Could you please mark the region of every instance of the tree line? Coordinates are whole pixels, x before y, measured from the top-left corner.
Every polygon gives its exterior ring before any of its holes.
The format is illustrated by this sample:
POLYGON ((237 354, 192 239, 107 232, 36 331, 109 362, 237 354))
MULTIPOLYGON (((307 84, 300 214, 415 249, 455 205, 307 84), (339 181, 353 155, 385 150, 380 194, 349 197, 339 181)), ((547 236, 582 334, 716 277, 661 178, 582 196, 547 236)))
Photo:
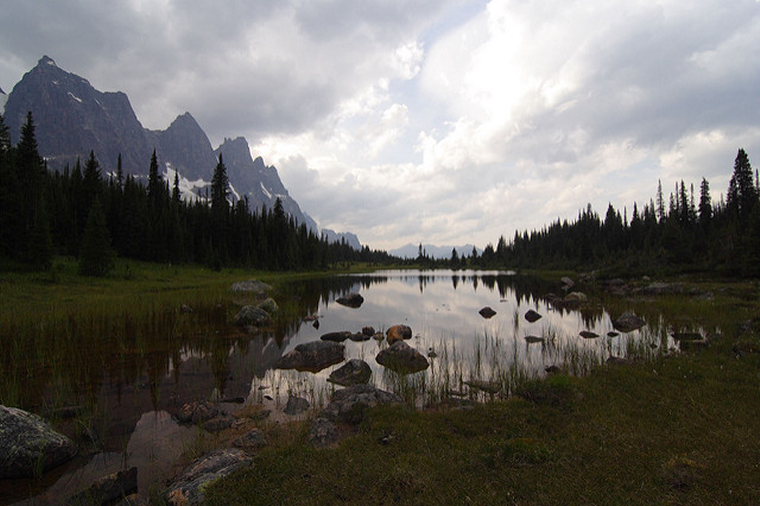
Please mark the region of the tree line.
POLYGON ((284 212, 282 202, 278 199, 273 207, 251 210, 247 198, 230 203, 227 173, 221 154, 214 170, 209 194, 190 203, 182 198, 177 173, 171 185, 160 176, 155 150, 150 160, 147 181, 143 177, 123 174, 120 156, 114 170, 104 173, 93 151, 83 165, 79 162, 59 172, 48 171, 45 162, 39 154, 33 118, 29 112, 16 147, 11 145, 8 129, 0 114, 0 255, 23 263, 34 269, 50 269, 55 254, 78 256, 81 274, 104 275, 110 271, 116 256, 165 263, 199 263, 215 267, 236 266, 273 270, 323 269, 337 262, 362 261, 380 263, 390 261, 386 252, 353 249, 344 242, 330 243, 284 212))
POLYGON ((609 204, 603 218, 588 204, 574 220, 558 220, 538 230, 517 232, 509 242, 502 235, 495 246, 488 244, 480 256, 475 249, 470 255, 460 255, 454 250, 449 260, 437 261, 428 257, 421 248, 416 262, 429 267, 441 266, 483 268, 606 269, 633 274, 645 273, 654 270, 674 272, 697 271, 711 271, 729 275, 760 276, 760 183, 757 171, 753 172, 748 155, 743 149, 738 149, 725 201, 713 202, 709 181, 703 178, 698 189, 679 180, 666 199, 660 180, 654 197, 641 208, 634 202, 630 215, 625 207, 622 213, 609 204))

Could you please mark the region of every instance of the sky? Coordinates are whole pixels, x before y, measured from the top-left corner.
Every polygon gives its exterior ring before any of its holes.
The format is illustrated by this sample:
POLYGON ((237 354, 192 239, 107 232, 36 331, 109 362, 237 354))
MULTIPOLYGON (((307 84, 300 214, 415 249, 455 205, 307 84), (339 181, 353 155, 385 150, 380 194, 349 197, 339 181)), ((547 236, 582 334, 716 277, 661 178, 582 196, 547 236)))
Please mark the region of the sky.
POLYGON ((390 249, 408 243, 485 245, 561 218, 573 219, 588 202, 603 216, 608 204, 630 210, 654 197, 659 178, 666 192, 681 180, 698 188, 702 177, 708 178, 715 200, 726 190, 738 148, 744 148, 756 168, 760 162, 760 0, 641 1, 581 0, 229 0, 222 2, 202 0, 11 0, 3 3, 0 25, 0 86, 7 94, 44 53, 64 69, 87 78, 99 91, 125 91, 145 128, 165 129, 177 115, 189 110, 217 146, 226 137, 246 136, 254 155, 276 166, 288 191, 322 227, 354 232, 372 248, 390 249))

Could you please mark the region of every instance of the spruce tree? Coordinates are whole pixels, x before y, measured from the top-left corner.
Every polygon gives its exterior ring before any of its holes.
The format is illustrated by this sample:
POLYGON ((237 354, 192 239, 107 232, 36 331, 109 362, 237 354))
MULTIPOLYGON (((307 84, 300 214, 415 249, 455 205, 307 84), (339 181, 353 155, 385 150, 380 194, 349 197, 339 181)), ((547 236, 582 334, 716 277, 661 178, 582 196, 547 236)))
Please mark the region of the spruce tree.
POLYGON ((99 199, 96 198, 91 206, 81 245, 79 264, 79 270, 80 274, 91 276, 104 276, 112 269, 114 261, 114 254, 111 248, 110 235, 106 225, 106 219, 99 199))
POLYGON ((148 196, 151 204, 155 209, 159 206, 161 198, 161 177, 158 172, 158 162, 155 147, 151 157, 149 172, 148 185, 148 196))
POLYGON ((705 228, 708 226, 712 218, 712 203, 710 193, 709 184, 707 180, 703 177, 700 187, 699 214, 699 223, 705 228))
POLYGON ((228 191, 228 178, 226 168, 223 162, 222 154, 220 153, 217 166, 215 168, 211 183, 211 192, 212 190, 211 203, 212 209, 216 212, 226 211, 229 209, 229 205, 227 201, 228 191))
POLYGON ((729 187, 727 197, 727 207, 730 212, 739 217, 741 221, 745 221, 751 212, 757 200, 757 190, 754 185, 753 178, 753 173, 748 156, 744 150, 740 148, 735 159, 734 170, 729 183, 729 187))

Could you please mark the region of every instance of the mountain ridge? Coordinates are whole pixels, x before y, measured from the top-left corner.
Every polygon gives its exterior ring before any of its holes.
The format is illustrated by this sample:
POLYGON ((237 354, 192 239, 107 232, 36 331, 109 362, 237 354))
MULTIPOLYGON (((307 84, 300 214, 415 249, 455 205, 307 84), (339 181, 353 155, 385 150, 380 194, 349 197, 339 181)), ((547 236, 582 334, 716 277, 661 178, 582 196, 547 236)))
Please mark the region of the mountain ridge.
MULTIPOLYGON (((471 244, 467 244, 460 246, 438 246, 430 244, 422 244, 422 247, 427 256, 437 259, 443 259, 450 258, 453 249, 455 248, 459 257, 466 256, 471 256, 474 247, 480 256, 482 250, 471 244)), ((400 247, 388 251, 389 254, 402 258, 418 258, 420 244, 415 244, 409 243, 400 247)))

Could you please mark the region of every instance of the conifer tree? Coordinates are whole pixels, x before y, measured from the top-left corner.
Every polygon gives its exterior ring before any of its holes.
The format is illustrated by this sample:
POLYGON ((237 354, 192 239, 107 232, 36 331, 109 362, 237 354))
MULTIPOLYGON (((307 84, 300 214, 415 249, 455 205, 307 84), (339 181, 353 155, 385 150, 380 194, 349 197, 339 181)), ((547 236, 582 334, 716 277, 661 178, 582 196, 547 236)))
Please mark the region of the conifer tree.
POLYGON ((91 276, 105 276, 113 267, 114 256, 111 246, 111 242, 109 232, 106 225, 106 218, 99 200, 97 197, 93 202, 89 213, 82 241, 79 263, 79 270, 80 274, 91 276))
POLYGON ((161 198, 160 199, 161 191, 161 177, 158 172, 158 162, 155 147, 154 149, 151 158, 149 170, 148 187, 148 195, 150 203, 154 208, 159 206, 161 198))
POLYGON ((217 165, 212 176, 211 187, 212 194, 211 201, 212 210, 219 212, 228 210, 229 206, 227 201, 228 191, 228 178, 226 168, 223 162, 222 154, 220 153, 217 165))
POLYGON ((745 151, 740 148, 735 159, 734 170, 729 183, 729 187, 727 197, 727 209, 743 221, 748 217, 757 200, 757 190, 754 185, 752 175, 753 174, 749 159, 745 151))
POLYGON ((700 187, 699 214, 699 221, 703 228, 707 227, 712 218, 712 203, 710 193, 709 184, 707 180, 703 177, 700 187))

